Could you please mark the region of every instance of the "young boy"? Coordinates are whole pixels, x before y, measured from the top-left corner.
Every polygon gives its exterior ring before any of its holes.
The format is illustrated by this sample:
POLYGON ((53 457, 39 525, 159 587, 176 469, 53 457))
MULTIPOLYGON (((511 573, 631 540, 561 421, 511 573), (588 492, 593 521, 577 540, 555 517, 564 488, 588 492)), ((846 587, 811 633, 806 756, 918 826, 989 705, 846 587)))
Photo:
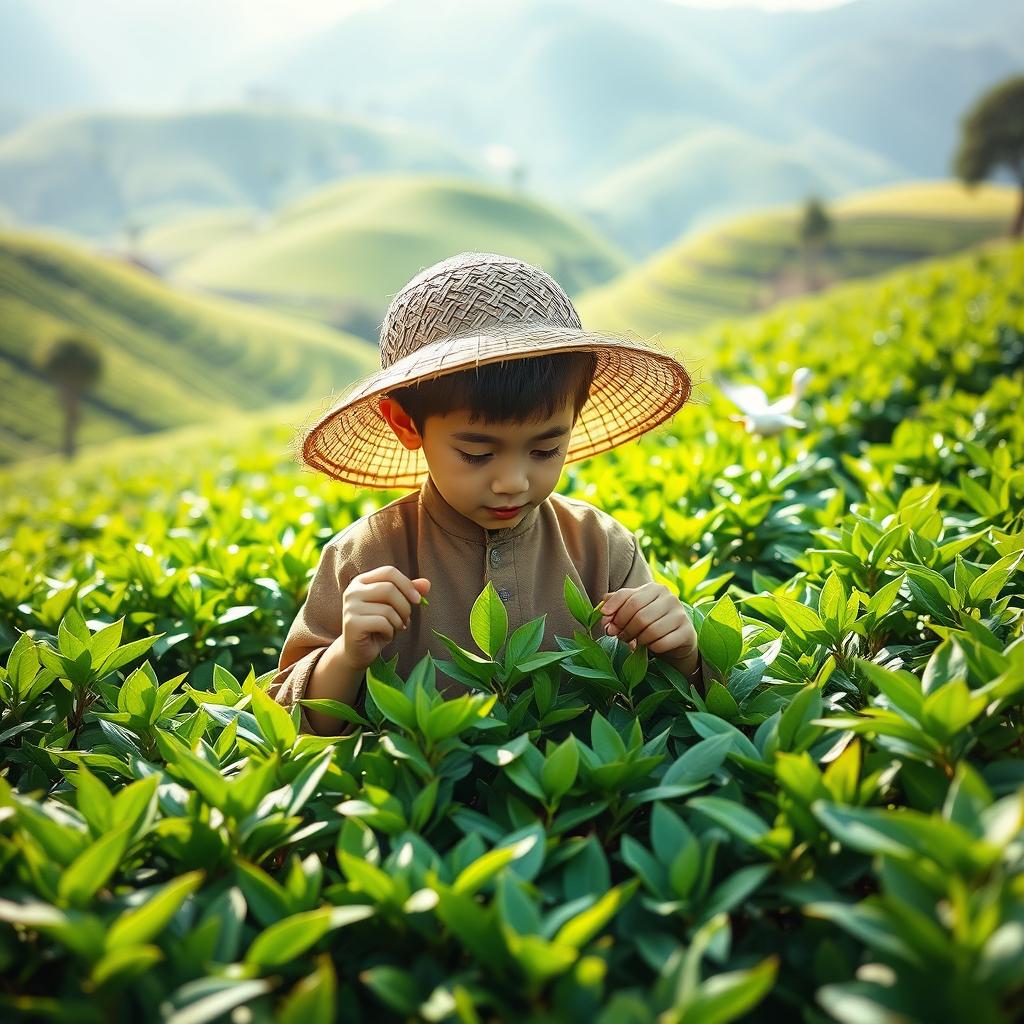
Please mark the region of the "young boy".
MULTIPOLYGON (((289 629, 269 693, 290 709, 299 698, 329 698, 360 707, 366 668, 379 656, 399 655, 396 670, 403 678, 426 653, 445 660, 451 655, 434 631, 473 651, 468 619, 472 603, 490 580, 506 607, 510 632, 530 619, 545 615, 543 650, 557 649, 554 636, 571 637, 579 626, 564 607, 563 585, 566 574, 596 603, 604 599, 602 628, 634 647, 639 641, 702 687, 702 672, 694 629, 679 599, 654 579, 633 534, 612 516, 588 503, 553 493, 564 465, 637 437, 670 418, 690 398, 690 376, 679 361, 643 342, 585 332, 567 295, 550 276, 532 265, 498 254, 469 252, 446 259, 415 276, 392 300, 381 328, 381 371, 355 384, 344 398, 300 436, 303 464, 359 486, 420 488, 349 524, 325 544, 303 606, 289 629)), ((333 736, 349 731, 338 719, 303 708, 302 731, 333 736)), ((438 687, 450 698, 468 692, 464 684, 439 676, 438 687)))

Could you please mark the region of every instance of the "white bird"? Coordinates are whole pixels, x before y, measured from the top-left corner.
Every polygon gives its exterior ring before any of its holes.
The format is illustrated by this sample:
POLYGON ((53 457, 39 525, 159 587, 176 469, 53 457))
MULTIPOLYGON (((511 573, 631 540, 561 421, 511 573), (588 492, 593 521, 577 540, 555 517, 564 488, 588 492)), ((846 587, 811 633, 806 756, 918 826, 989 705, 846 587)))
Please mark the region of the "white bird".
POLYGON ((790 393, 771 403, 762 388, 753 384, 735 385, 716 375, 716 382, 722 391, 745 415, 730 415, 730 421, 744 423, 748 434, 757 434, 763 437, 777 434, 787 427, 805 428, 806 424, 790 415, 795 405, 802 397, 812 373, 809 368, 799 367, 792 375, 790 393))

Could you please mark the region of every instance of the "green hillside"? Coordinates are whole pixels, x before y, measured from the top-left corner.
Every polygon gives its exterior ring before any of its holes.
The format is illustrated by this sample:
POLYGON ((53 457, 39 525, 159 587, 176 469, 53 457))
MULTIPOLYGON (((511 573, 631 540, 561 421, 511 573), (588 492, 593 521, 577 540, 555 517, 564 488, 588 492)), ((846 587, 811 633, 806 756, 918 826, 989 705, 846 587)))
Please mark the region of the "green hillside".
POLYGON ((609 280, 628 268, 626 256, 583 221, 511 191, 445 176, 388 174, 359 177, 326 187, 271 216, 263 228, 229 238, 174 268, 174 280, 310 315, 335 325, 350 323, 351 307, 359 307, 363 324, 378 323, 392 295, 422 268, 462 250, 494 251, 518 257, 545 268, 572 294, 609 280))
MULTIPOLYGON (((589 328, 671 333, 693 330, 721 318, 750 313, 807 290, 796 231, 801 208, 798 204, 732 220, 671 245, 608 285, 587 291, 576 304, 585 325, 589 328)), ((913 261, 943 255, 1005 234, 1016 200, 1015 189, 987 184, 970 193, 953 182, 917 182, 861 193, 833 202, 827 207, 835 223, 831 243, 815 273, 820 285, 877 274, 913 261)))
POLYGON ((53 339, 69 334, 88 336, 98 344, 104 361, 103 377, 85 398, 78 440, 83 445, 104 445, 127 434, 156 431, 187 423, 221 421, 275 402, 320 397, 377 367, 377 349, 355 338, 316 325, 219 299, 181 294, 142 270, 70 245, 11 230, 0 230, 0 382, 5 400, 0 405, 0 462, 44 455, 60 449, 63 419, 54 387, 40 372, 38 358, 53 339))
POLYGON ((685 132, 677 140, 633 162, 594 184, 583 193, 582 205, 588 218, 639 260, 693 231, 704 229, 730 218, 777 204, 800 201, 809 194, 830 198, 895 181, 906 176, 900 167, 865 150, 841 142, 825 134, 808 131, 793 142, 772 142, 757 134, 725 126, 685 132))
POLYGON ((173 221, 192 212, 226 208, 274 209, 328 181, 377 170, 442 171, 473 175, 484 172, 455 145, 407 126, 397 127, 374 119, 299 112, 271 107, 239 107, 164 114, 77 113, 34 120, 0 137, 0 199, 23 225, 49 226, 90 238, 116 240, 133 225, 143 228, 173 221))
POLYGON ((173 266, 235 235, 248 233, 264 216, 261 212, 248 208, 226 208, 186 214, 140 233, 136 243, 136 249, 150 265, 157 267, 163 273, 173 266))
MULTIPOLYGON (((888 437, 918 399, 915 389, 925 383, 931 395, 948 364, 947 352, 970 333, 969 357, 980 360, 982 343, 996 346, 976 373, 994 375, 1020 361, 1021 332, 1016 325, 994 344, 987 333, 999 334, 1002 321, 1020 315, 1024 293, 1024 245, 999 240, 986 251, 976 250, 898 268, 870 280, 842 282, 825 294, 789 299, 766 311, 705 326, 701 331, 670 331, 665 346, 680 355, 695 374, 695 398, 673 421, 672 433, 678 436, 667 449, 652 437, 606 455, 612 462, 635 460, 646 444, 657 452, 655 466, 672 456, 672 495, 686 489, 675 475, 691 477, 689 486, 706 499, 707 476, 721 464, 686 464, 685 447, 719 428, 731 451, 753 443, 739 426, 724 421, 735 409, 710 381, 710 373, 721 370, 729 377, 751 376, 771 394, 787 390, 792 367, 804 363, 815 373, 806 399, 817 408, 816 426, 833 445, 853 420, 870 440, 888 437), (1000 302, 966 333, 959 322, 966 305, 986 286, 1000 294, 1000 302), (942 339, 904 356, 893 343, 912 331, 919 349, 936 329, 942 339), (894 302, 915 312, 892 312, 894 302), (855 377, 859 382, 856 391, 845 386, 855 377), (807 345, 811 336, 824 344, 807 345), (886 361, 873 358, 881 351, 886 361)), ((183 487, 188 476, 244 452, 252 471, 270 474, 260 485, 271 495, 297 472, 314 500, 342 497, 356 515, 383 504, 402 492, 378 491, 338 483, 293 463, 288 445, 318 403, 300 400, 232 417, 224 426, 187 425, 152 437, 127 437, 100 449, 83 450, 72 472, 85 480, 103 464, 116 465, 121 480, 141 479, 155 467, 175 475, 183 487), (184 447, 197 449, 196 459, 187 466, 175 467, 176 452, 184 447)), ((594 490, 583 487, 594 459, 568 465, 561 483, 579 487, 579 496, 594 501, 594 490)), ((56 456, 3 469, 10 482, 64 463, 56 456)), ((622 491, 615 474, 603 473, 602 492, 614 503, 622 491)), ((959 386, 974 390, 972 363, 958 360, 959 386)), ((665 495, 649 491, 645 505, 659 503, 665 495)), ((624 521, 634 526, 634 512, 623 512, 624 521)), ((631 486, 640 487, 641 473, 631 486)), ((855 446, 858 434, 847 438, 855 446)))

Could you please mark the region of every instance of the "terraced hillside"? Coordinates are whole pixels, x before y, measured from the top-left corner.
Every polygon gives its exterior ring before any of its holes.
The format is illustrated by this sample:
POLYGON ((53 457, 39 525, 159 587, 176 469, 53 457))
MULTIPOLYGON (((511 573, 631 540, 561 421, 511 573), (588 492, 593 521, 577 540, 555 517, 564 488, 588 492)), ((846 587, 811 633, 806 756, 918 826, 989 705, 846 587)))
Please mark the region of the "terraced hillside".
MULTIPOLYGON (((587 327, 616 330, 629 329, 649 334, 693 330, 721 318, 754 312, 806 290, 809 283, 796 232, 801 208, 790 206, 733 220, 669 246, 609 284, 580 295, 577 307, 587 327)), ((907 263, 954 252, 1005 233, 1014 209, 1015 189, 989 184, 972 193, 951 182, 920 182, 855 194, 828 206, 835 227, 830 243, 812 272, 818 286, 881 273, 907 263)))
POLYGON ((234 235, 174 268, 172 279, 311 316, 332 324, 343 324, 353 308, 362 308, 364 323, 378 322, 391 296, 420 269, 459 251, 475 249, 509 254, 543 266, 572 294, 610 280, 629 268, 628 258, 583 221, 517 193, 446 176, 390 174, 364 176, 330 185, 280 211, 258 230, 234 235))
POLYGON ((64 243, 16 231, 0 229, 0 382, 5 400, 0 404, 0 463, 60 450, 63 418, 54 387, 42 373, 38 361, 52 340, 72 334, 90 337, 100 348, 105 368, 96 388, 84 397, 79 444, 98 445, 129 434, 157 431, 184 424, 219 420, 279 402, 328 394, 379 365, 376 349, 362 341, 324 327, 225 300, 181 294, 142 270, 64 243))

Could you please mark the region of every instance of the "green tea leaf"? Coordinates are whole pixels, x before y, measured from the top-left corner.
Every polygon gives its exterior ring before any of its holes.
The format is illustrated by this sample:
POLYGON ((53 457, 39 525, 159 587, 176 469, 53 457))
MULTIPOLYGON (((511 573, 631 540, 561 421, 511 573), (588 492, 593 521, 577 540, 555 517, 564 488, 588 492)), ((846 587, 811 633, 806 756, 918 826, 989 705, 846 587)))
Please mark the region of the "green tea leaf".
POLYGON ((95 893, 106 884, 121 863, 130 840, 129 825, 120 825, 98 839, 79 855, 65 870, 61 876, 58 891, 61 898, 71 904, 80 907, 87 905, 95 893))
POLYGON ((556 944, 571 946, 580 949, 594 938, 620 909, 630 900, 639 884, 638 879, 632 879, 615 887, 599 898, 595 904, 562 925, 555 937, 556 944))
POLYGON ((670 784, 700 781, 711 777, 724 762, 733 740, 731 735, 723 733, 711 736, 696 743, 683 753, 667 770, 661 781, 665 784, 670 784))
POLYGON ((631 694, 636 685, 646 676, 649 656, 647 647, 642 644, 637 644, 636 648, 629 654, 623 663, 621 671, 623 680, 626 682, 628 691, 631 694))
POLYGON ((854 658, 854 662, 872 684, 887 697, 893 706, 916 721, 920 721, 924 700, 920 687, 920 681, 912 674, 904 670, 892 671, 860 658, 854 658))
POLYGON ((348 904, 343 906, 323 907, 312 911, 297 913, 268 927, 255 938, 245 955, 244 962, 254 964, 264 968, 278 967, 295 961, 331 930, 368 918, 376 912, 373 906, 348 904))
POLYGON ((337 982, 334 970, 328 958, 320 958, 312 974, 297 982, 283 1003, 277 1019, 278 1024, 331 1024, 336 1018, 336 996, 337 982))
POLYGON ((517 665, 526 658, 537 653, 542 645, 546 619, 546 614, 525 623, 516 629, 510 636, 505 653, 505 667, 507 672, 512 666, 517 665))
POLYGON ((546 758, 541 774, 541 782, 548 799, 554 803, 558 801, 569 791, 576 779, 579 757, 575 737, 571 735, 546 758))
POLYGON ((983 710, 989 699, 984 695, 972 695, 965 682, 961 678, 949 683, 927 697, 923 704, 922 724, 934 735, 946 741, 950 740, 969 725, 983 710))
POLYGON ((484 589, 474 602, 470 614, 470 630, 474 640, 482 651, 491 659, 495 658, 505 641, 508 629, 508 616, 503 603, 492 583, 488 581, 484 589))
POLYGON ((261 689, 253 690, 251 707, 263 735, 270 744, 281 750, 290 749, 295 743, 297 730, 291 715, 283 706, 261 689))
POLYGON ((739 712, 739 707, 735 699, 725 686, 716 680, 709 686, 705 702, 708 712, 728 720, 736 718, 739 712))
POLYGON ((589 630, 594 614, 594 609, 587 597, 581 592, 570 576, 566 575, 563 584, 563 593, 566 606, 574 619, 589 630))
POLYGON ((780 957, 774 954, 751 968, 714 975, 701 983, 695 996, 680 1007, 685 1019, 704 1024, 725 1024, 738 1019, 763 1000, 774 984, 780 963, 780 957))
POLYGON ((968 599, 971 606, 978 607, 985 601, 994 600, 999 594, 1011 575, 1015 572, 1024 556, 1024 551, 1004 556, 988 568, 970 585, 968 599))
POLYGON ((724 594, 705 616, 699 630, 698 639, 699 650, 703 657, 713 665, 723 679, 727 677, 733 666, 738 662, 742 652, 742 623, 737 609, 729 596, 724 594))
POLYGON ((740 803, 721 797, 708 796, 691 798, 687 806, 703 813, 737 837, 752 845, 756 845, 767 833, 770 827, 758 815, 740 803))
POLYGON ((512 845, 493 849, 482 855, 460 872, 452 887, 452 891, 459 894, 471 895, 477 892, 484 886, 503 868, 512 861, 527 854, 537 843, 537 836, 529 835, 512 845))
POLYGON ((797 752, 807 749, 820 733, 820 727, 812 725, 811 721, 821 715, 823 707, 820 690, 817 685, 812 683, 802 688, 792 699, 781 715, 778 728, 778 750, 797 752))
POLYGON ((205 876, 205 871, 195 870, 186 873, 164 885, 142 905, 125 910, 113 923, 107 933, 104 948, 108 951, 147 942, 163 931, 186 898, 198 889, 205 876))
POLYGON ((409 972, 390 965, 379 965, 361 970, 359 978, 384 1004, 404 1017, 417 1016, 423 998, 414 978, 409 972))
POLYGON ((398 689, 378 680, 368 673, 366 680, 366 686, 369 693, 385 718, 411 733, 416 732, 416 716, 412 702, 398 689))
POLYGON ((787 627, 797 639, 805 641, 822 642, 828 642, 829 634, 817 612, 805 605, 792 599, 779 596, 774 599, 778 606, 783 619, 787 627))

